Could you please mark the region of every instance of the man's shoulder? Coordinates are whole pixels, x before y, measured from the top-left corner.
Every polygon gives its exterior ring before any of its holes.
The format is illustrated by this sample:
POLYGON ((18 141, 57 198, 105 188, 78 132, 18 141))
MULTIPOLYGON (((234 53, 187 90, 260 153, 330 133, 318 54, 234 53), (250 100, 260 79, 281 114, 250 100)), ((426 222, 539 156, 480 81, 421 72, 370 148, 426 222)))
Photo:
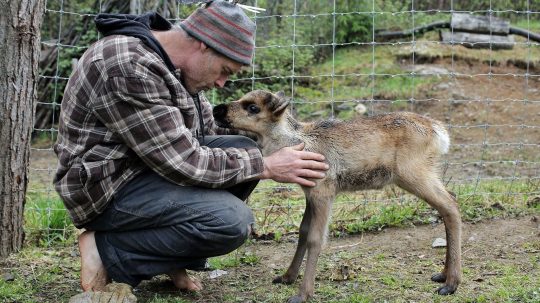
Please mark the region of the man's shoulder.
POLYGON ((119 35, 112 35, 101 39, 89 48, 88 53, 90 61, 101 61, 106 69, 110 71, 109 76, 127 76, 133 73, 137 73, 142 69, 154 69, 167 71, 166 67, 161 59, 153 52, 139 39, 134 37, 119 35))

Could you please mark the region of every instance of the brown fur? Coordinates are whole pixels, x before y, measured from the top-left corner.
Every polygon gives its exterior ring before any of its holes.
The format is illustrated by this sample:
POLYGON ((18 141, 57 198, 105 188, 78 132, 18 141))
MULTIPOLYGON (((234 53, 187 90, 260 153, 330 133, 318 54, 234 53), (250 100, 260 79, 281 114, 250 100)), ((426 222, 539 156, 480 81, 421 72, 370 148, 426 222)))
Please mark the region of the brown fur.
POLYGON ((276 278, 275 283, 293 283, 298 276, 301 263, 307 250, 307 260, 304 279, 298 295, 290 298, 288 302, 304 302, 314 294, 314 283, 317 260, 324 240, 331 211, 331 206, 337 194, 342 191, 370 189, 379 189, 388 184, 395 184, 424 200, 437 210, 444 220, 448 245, 444 270, 431 279, 445 284, 437 290, 439 294, 452 294, 456 290, 461 278, 461 221, 458 207, 455 197, 446 190, 438 175, 437 159, 448 150, 449 137, 441 122, 413 113, 403 112, 380 115, 369 118, 360 117, 349 121, 336 121, 330 120, 311 123, 300 123, 291 116, 287 109, 288 102, 280 92, 276 95, 265 91, 253 91, 240 99, 227 105, 219 105, 213 110, 216 121, 223 126, 248 131, 255 134, 261 147, 263 154, 267 155, 283 147, 305 142, 305 150, 316 152, 324 155, 330 167, 324 179, 316 180, 316 187, 303 187, 306 198, 306 210, 300 227, 299 242, 291 264, 285 274, 276 278))

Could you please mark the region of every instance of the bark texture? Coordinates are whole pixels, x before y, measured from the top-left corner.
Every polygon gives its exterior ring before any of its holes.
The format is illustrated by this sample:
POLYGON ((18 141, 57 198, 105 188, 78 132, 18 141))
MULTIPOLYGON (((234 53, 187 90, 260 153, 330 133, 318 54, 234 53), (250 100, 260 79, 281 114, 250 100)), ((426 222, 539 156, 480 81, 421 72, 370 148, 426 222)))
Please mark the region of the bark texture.
POLYGON ((43 18, 45 0, 24 0, 18 1, 0 0, 0 257, 4 257, 21 248, 24 236, 23 229, 23 211, 27 186, 27 177, 30 146, 30 140, 33 124, 33 116, 37 93, 38 67, 40 52, 40 28, 43 18))

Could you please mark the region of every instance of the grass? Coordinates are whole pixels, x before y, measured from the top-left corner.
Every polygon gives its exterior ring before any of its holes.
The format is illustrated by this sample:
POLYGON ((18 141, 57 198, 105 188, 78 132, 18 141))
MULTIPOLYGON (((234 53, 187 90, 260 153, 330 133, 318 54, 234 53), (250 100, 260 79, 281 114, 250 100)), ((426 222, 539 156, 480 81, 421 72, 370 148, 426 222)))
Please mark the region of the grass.
POLYGON ((450 45, 439 44, 436 33, 430 33, 422 40, 417 41, 415 45, 406 45, 395 49, 394 53, 398 58, 405 59, 411 59, 414 51, 415 59, 421 62, 431 62, 438 59, 452 58, 455 60, 461 60, 466 62, 489 63, 503 66, 507 64, 528 63, 536 67, 540 62, 540 47, 533 44, 527 44, 525 38, 519 37, 515 37, 516 43, 513 49, 505 50, 499 50, 495 51, 490 49, 469 49, 458 44, 450 45))
MULTIPOLYGON (((440 215, 426 203, 394 186, 391 186, 379 191, 367 191, 339 194, 333 206, 333 219, 330 224, 330 231, 333 236, 344 234, 356 234, 369 231, 378 231, 388 227, 403 227, 431 223, 441 222, 440 215)), ((477 222, 490 219, 528 215, 540 212, 540 203, 534 203, 534 198, 538 196, 539 181, 515 182, 494 180, 490 181, 481 181, 477 184, 455 184, 447 187, 457 194, 463 221, 468 222, 477 222)), ((296 232, 302 217, 305 205, 304 195, 298 186, 281 184, 271 181, 263 181, 249 199, 248 203, 254 211, 258 235, 278 241, 285 235, 296 232)), ((27 242, 46 247, 56 243, 64 243, 73 238, 75 229, 72 224, 60 198, 55 194, 46 195, 30 190, 28 194, 25 212, 25 227, 28 238, 27 242)), ((240 263, 238 257, 216 261, 215 268, 233 267, 241 264, 258 263, 247 254, 240 263)))
MULTIPOLYGON (((330 226, 330 231, 335 237, 343 233, 350 234, 355 234, 368 231, 377 231, 387 227, 402 227, 429 223, 442 222, 437 212, 424 202, 396 187, 388 187, 380 191, 368 191, 342 194, 338 196, 333 207, 333 220, 330 226)), ((477 184, 456 184, 447 187, 457 194, 463 220, 467 222, 475 222, 491 219, 526 215, 540 212, 540 203, 531 203, 532 199, 537 195, 540 181, 532 181, 511 184, 506 181, 495 180, 491 181, 482 181, 477 184)), ((259 234, 281 235, 296 231, 302 216, 305 204, 303 194, 298 187, 279 185, 271 181, 266 181, 261 183, 248 202, 255 211, 259 234)))
POLYGON ((78 283, 78 264, 73 262, 69 249, 60 247, 53 249, 45 250, 40 247, 27 245, 23 250, 16 255, 16 261, 12 260, 15 256, 13 255, 2 262, 2 273, 11 273, 13 276, 13 281, 7 281, 3 278, 0 278, 0 302, 67 302, 69 298, 77 293, 78 283), (51 287, 55 291, 48 291, 51 287), (17 264, 21 261, 22 267, 17 264))
POLYGON ((39 246, 47 247, 54 243, 62 243, 71 238, 74 234, 74 228, 71 223, 69 216, 61 199, 56 193, 44 195, 41 191, 29 191, 26 198, 25 217, 25 222, 24 226, 28 235, 27 241, 34 243, 39 246))
MULTIPOLYGON (((343 280, 330 282, 329 272, 333 269, 325 267, 324 262, 328 262, 328 256, 322 256, 319 266, 320 271, 316 284, 317 292, 315 298, 310 302, 455 302, 520 302, 529 303, 538 302, 539 288, 540 282, 537 275, 530 276, 508 266, 497 266, 493 269, 502 270, 498 276, 490 278, 488 282, 472 282, 480 272, 475 270, 466 271, 464 280, 469 284, 468 289, 459 291, 454 296, 442 297, 432 292, 438 286, 432 283, 427 283, 424 276, 409 272, 403 273, 404 269, 395 258, 390 258, 374 260, 369 256, 363 256, 364 262, 376 262, 378 266, 361 268, 356 276, 343 280)), ((290 296, 294 294, 298 285, 286 286, 272 286, 263 284, 262 289, 237 289, 237 295, 223 296, 225 302, 245 302, 246 298, 255 298, 255 302, 284 302, 290 296)), ((333 258, 332 262, 339 263, 339 259, 333 258)), ((410 267, 419 267, 412 263, 410 267)), ((245 280, 246 284, 251 282, 245 280)))
POLYGON ((314 118, 321 118, 336 117, 342 119, 350 118, 355 112, 351 110, 341 110, 342 107, 353 108, 360 100, 365 102, 375 99, 389 100, 394 110, 403 109, 413 93, 440 81, 434 77, 411 77, 408 73, 404 73, 403 69, 395 58, 392 46, 378 46, 374 53, 371 48, 359 47, 342 48, 337 50, 334 59, 313 67, 310 71, 310 76, 315 78, 305 85, 299 85, 295 87, 295 108, 299 119, 306 120, 314 118))
POLYGON ((211 258, 209 260, 210 267, 214 269, 219 269, 224 270, 222 269, 232 268, 244 265, 254 266, 259 264, 260 260, 259 256, 249 252, 245 251, 237 251, 236 253, 228 254, 228 255, 211 258))
POLYGON ((540 33, 540 21, 538 20, 528 20, 525 18, 511 23, 511 26, 513 26, 528 30, 536 33, 540 33))
MULTIPOLYGON (((435 284, 426 282, 425 271, 434 272, 441 266, 432 260, 444 259, 440 251, 435 257, 411 261, 384 250, 371 252, 352 250, 346 250, 336 254, 329 253, 322 256, 319 265, 319 275, 317 295, 314 302, 381 302, 407 302, 413 300, 420 302, 538 302, 540 283, 538 276, 526 274, 540 270, 540 241, 529 241, 517 249, 527 255, 525 268, 487 260, 479 266, 464 266, 464 279, 469 284, 485 272, 497 274, 489 277, 489 283, 481 284, 481 294, 476 296, 476 291, 464 291, 445 299, 432 294, 435 284), (404 267, 416 268, 425 273, 420 276, 412 272, 403 273, 404 267), (338 269, 347 266, 348 271, 345 279, 338 269), (405 299, 399 297, 398 293, 403 293, 405 299)), ((9 282, 0 279, 0 302, 52 302, 65 301, 78 292, 78 258, 73 252, 72 226, 66 220, 66 214, 56 197, 40 198, 39 194, 30 192, 28 199, 26 221, 29 239, 35 239, 22 252, 3 262, 2 268, 14 274, 14 280, 9 282)), ((355 234, 386 229, 390 227, 399 227, 430 223, 440 223, 440 218, 427 204, 394 188, 390 187, 383 190, 343 194, 338 197, 334 209, 334 219, 330 227, 332 237, 340 237, 344 234, 355 234)), ((539 182, 510 183, 497 180, 475 184, 450 184, 449 188, 458 195, 464 222, 478 222, 491 219, 540 214, 540 203, 531 203, 538 194, 539 182)), ((253 299, 258 302, 282 302, 295 293, 297 284, 289 286, 273 286, 274 290, 268 291, 270 277, 250 276, 250 272, 259 271, 264 267, 257 243, 248 242, 244 247, 230 254, 210 259, 211 267, 230 272, 215 287, 216 296, 220 301, 207 302, 245 302, 253 299), (241 281, 235 280, 238 276, 242 277, 241 281)), ((249 202, 255 212, 260 235, 267 235, 277 243, 291 239, 290 234, 296 233, 304 205, 303 193, 295 186, 281 185, 268 181, 261 183, 249 202)), ((198 297, 179 298, 168 291, 154 290, 151 286, 149 291, 135 294, 145 302, 164 303, 201 301, 198 297)), ((510 254, 504 257, 511 260, 523 256, 510 254)), ((281 271, 270 271, 273 276, 281 271)))
MULTIPOLYGON (((487 64, 497 66, 515 65, 524 69, 524 74, 527 67, 531 69, 540 67, 540 47, 533 44, 527 44, 524 37, 515 37, 517 43, 512 50, 469 49, 459 45, 446 45, 440 44, 437 32, 431 32, 424 35, 412 44, 408 43, 370 46, 354 46, 338 48, 332 58, 318 65, 312 66, 310 70, 299 79, 294 91, 294 107, 299 120, 310 120, 324 118, 332 118, 347 119, 354 115, 353 107, 359 102, 368 103, 374 100, 390 104, 389 110, 406 110, 410 100, 429 92, 437 84, 447 80, 449 75, 411 73, 413 71, 404 69, 404 65, 412 65, 413 57, 416 64, 433 62, 439 60, 450 60, 466 62, 470 64, 487 64)), ((530 29, 540 28, 540 22, 530 22, 530 29)), ((454 72, 448 69, 448 73, 454 72)))

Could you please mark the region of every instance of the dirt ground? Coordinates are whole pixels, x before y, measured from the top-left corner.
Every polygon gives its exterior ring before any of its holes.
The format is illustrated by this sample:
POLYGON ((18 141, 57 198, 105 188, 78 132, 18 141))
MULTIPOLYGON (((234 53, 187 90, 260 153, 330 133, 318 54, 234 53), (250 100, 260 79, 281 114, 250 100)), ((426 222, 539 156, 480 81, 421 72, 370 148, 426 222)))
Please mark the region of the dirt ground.
MULTIPOLYGON (((377 232, 337 238, 330 238, 320 257, 314 302, 539 302, 521 296, 540 296, 540 227, 538 215, 463 225, 463 280, 456 294, 444 298, 433 293, 439 285, 429 280, 432 274, 443 268, 444 248, 432 248, 433 239, 444 236, 443 224, 404 228, 392 228, 377 232)), ((211 272, 190 272, 203 281, 205 289, 197 294, 176 291, 166 277, 162 276, 144 282, 133 290, 139 302, 282 302, 295 293, 299 283, 288 286, 271 284, 272 279, 286 269, 294 251, 297 235, 287 235, 281 242, 269 241, 251 241, 230 256, 241 260, 246 256, 256 256, 257 261, 252 264, 242 264, 224 269, 227 273, 216 278, 210 278, 211 272)), ((42 277, 41 271, 59 276, 41 286, 33 299, 25 302, 63 302, 80 291, 78 284, 78 258, 76 245, 47 252, 41 259, 34 259, 29 251, 14 255, 0 262, 3 275, 8 273, 18 277, 25 277, 27 287, 38 284, 42 277)), ((2 302, 22 302, 4 295, 2 302)))
MULTIPOLYGON (((433 292, 439 286, 429 280, 431 275, 442 268, 444 249, 430 247, 436 237, 444 237, 444 228, 440 224, 436 226, 426 226, 398 229, 393 228, 380 232, 330 239, 320 258, 318 269, 317 288, 322 289, 315 298, 314 302, 351 302, 354 295, 363 294, 375 303, 387 300, 391 302, 432 302, 439 299, 433 292)), ((459 298, 449 298, 443 302, 464 302, 465 298, 474 299, 492 291, 492 288, 504 287, 499 280, 509 271, 514 275, 522 276, 521 281, 528 281, 533 287, 540 288, 540 230, 538 220, 531 217, 492 221, 476 224, 465 224, 463 231, 463 256, 464 278, 458 293, 459 298)), ((243 250, 260 257, 260 263, 253 266, 243 266, 231 270, 229 274, 215 279, 210 279, 207 274, 198 274, 207 288, 198 296, 179 295, 192 302, 281 302, 283 298, 294 293, 299 284, 288 286, 270 284, 272 279, 286 269, 294 252, 295 243, 280 243, 269 242, 246 246, 243 250)), ((150 296, 160 282, 143 283, 136 291, 142 298, 150 296)), ((294 242, 296 236, 289 239, 294 242)))
POLYGON ((538 149, 540 141, 540 72, 523 69, 510 64, 493 65, 464 60, 438 59, 428 64, 416 64, 414 68, 419 74, 434 72, 455 73, 455 76, 441 76, 438 83, 417 92, 417 99, 422 100, 413 103, 408 109, 431 116, 447 123, 452 141, 451 151, 445 158, 450 163, 447 173, 457 179, 467 180, 472 176, 485 177, 537 177, 540 170, 538 149))

